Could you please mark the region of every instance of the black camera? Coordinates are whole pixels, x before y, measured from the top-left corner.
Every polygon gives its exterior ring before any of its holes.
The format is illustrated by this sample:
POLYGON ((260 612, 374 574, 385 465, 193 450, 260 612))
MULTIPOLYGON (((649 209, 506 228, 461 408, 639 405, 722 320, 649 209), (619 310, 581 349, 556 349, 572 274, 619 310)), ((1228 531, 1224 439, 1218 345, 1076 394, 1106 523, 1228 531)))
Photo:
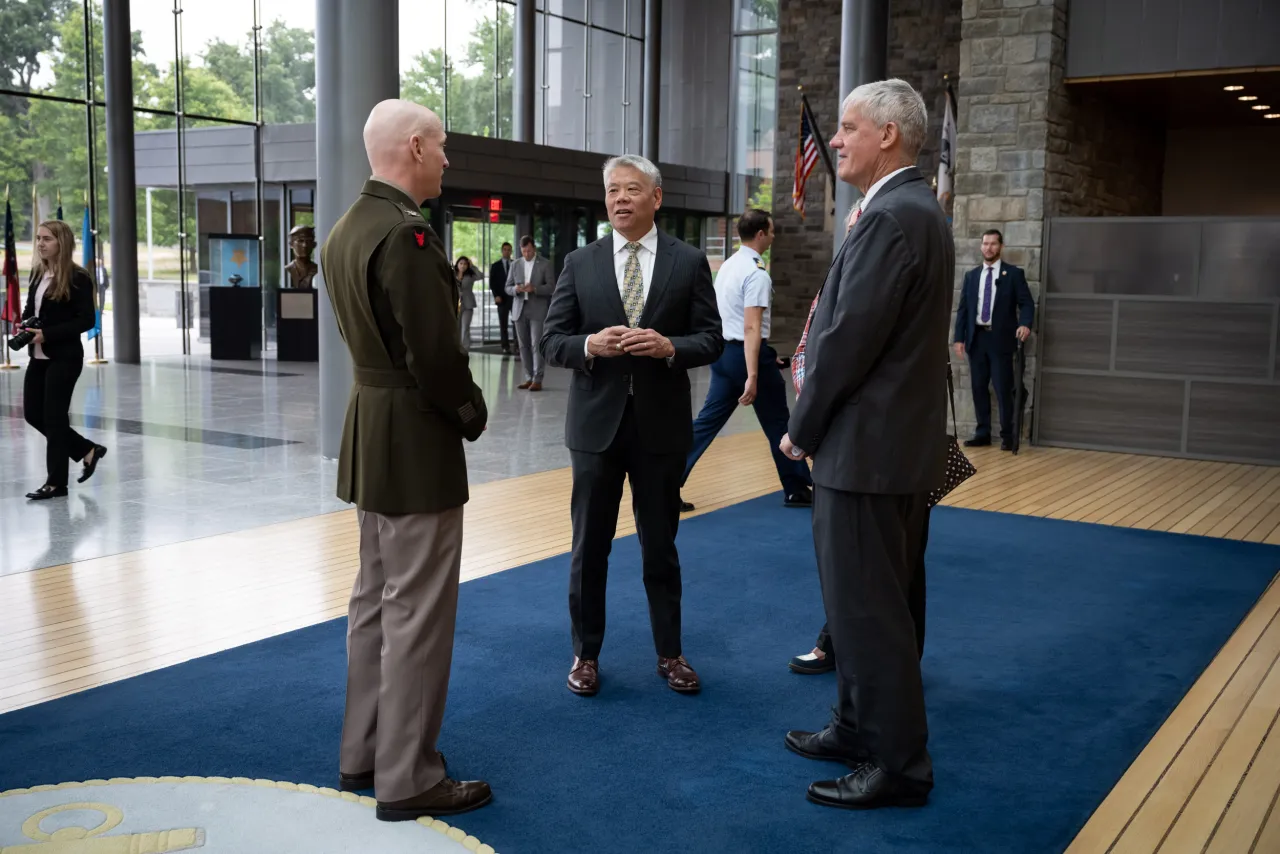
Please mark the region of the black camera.
POLYGON ((35 330, 42 328, 42 324, 39 318, 31 318, 22 322, 23 330, 9 339, 8 346, 14 350, 19 350, 32 344, 35 337, 35 330))

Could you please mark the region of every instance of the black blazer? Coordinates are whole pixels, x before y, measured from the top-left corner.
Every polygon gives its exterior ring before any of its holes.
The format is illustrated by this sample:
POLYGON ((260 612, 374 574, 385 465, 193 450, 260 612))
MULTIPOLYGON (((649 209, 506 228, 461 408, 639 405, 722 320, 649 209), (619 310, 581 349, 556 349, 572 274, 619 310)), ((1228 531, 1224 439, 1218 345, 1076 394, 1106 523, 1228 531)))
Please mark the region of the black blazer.
POLYGON ((813 479, 820 486, 851 492, 883 494, 920 494, 942 484, 946 455, 946 375, 939 367, 947 362, 947 338, 954 278, 954 241, 941 206, 919 170, 913 167, 893 177, 876 193, 844 241, 824 283, 807 339, 806 378, 789 423, 789 436, 794 444, 814 456, 813 479))
MULTIPOLYGON (((996 352, 1011 354, 1016 348, 1016 331, 1019 326, 1031 327, 1034 319, 1034 302, 1023 270, 1002 260, 991 317, 991 329, 996 352)), ((966 350, 972 347, 980 304, 980 279, 985 266, 980 266, 969 271, 965 275, 957 308, 953 342, 964 342, 966 350)))
MULTIPOLYGON (((505 289, 507 278, 507 270, 504 270, 503 260, 500 258, 491 265, 488 284, 494 297, 501 298, 509 304, 509 299, 505 289)), ((510 263, 515 264, 514 258, 510 263)))
MULTIPOLYGON (((73 271, 69 297, 64 301, 52 300, 46 292, 39 314, 44 338, 42 346, 45 355, 52 360, 84 360, 84 350, 80 336, 95 326, 94 286, 88 273, 78 266, 73 271)), ((22 320, 27 320, 35 315, 35 301, 40 279, 33 279, 29 285, 27 301, 22 320)), ((30 356, 34 357, 34 344, 27 348, 30 356)))
POLYGON ((688 369, 716 362, 725 347, 708 260, 703 252, 660 231, 650 291, 638 326, 650 328, 671 340, 676 354, 669 360, 625 355, 612 358, 596 357, 588 364, 584 348, 587 336, 610 326, 626 325, 627 321, 614 266, 612 235, 568 254, 552 298, 539 347, 548 364, 573 370, 565 430, 568 449, 601 454, 612 444, 624 413, 630 385, 634 388, 633 404, 644 452, 655 454, 686 454, 692 443, 692 413, 688 369))

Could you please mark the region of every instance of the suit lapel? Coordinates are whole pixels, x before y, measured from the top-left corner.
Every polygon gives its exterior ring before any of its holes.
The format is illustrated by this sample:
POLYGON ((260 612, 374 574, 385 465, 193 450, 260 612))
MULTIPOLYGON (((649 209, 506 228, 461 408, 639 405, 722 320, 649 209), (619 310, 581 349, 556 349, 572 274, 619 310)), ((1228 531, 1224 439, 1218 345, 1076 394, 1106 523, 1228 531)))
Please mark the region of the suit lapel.
POLYGON ((614 314, 622 319, 619 325, 626 325, 626 313, 619 289, 612 252, 613 240, 611 235, 597 242, 594 254, 597 276, 605 292, 603 296, 614 314))
POLYGON ((674 266, 675 253, 674 248, 675 239, 660 231, 658 237, 658 250, 656 254, 650 289, 641 315, 640 326, 646 328, 651 324, 653 315, 666 293, 674 266))

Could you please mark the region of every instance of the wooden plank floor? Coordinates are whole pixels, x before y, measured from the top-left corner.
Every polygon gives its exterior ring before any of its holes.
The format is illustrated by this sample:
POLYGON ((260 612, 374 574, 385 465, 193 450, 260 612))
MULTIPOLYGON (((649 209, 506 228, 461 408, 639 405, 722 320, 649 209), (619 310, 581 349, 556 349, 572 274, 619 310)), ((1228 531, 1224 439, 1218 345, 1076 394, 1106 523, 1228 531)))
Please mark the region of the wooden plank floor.
MULTIPOLYGON (((0 578, 0 712, 12 710, 344 615, 357 560, 357 533, 352 510, 183 543, 0 578)), ((1069 848, 1069 852, 1280 852, 1280 584, 1275 582, 1069 848)), ((1029 447, 1017 456, 986 448, 972 454, 979 474, 947 498, 946 504, 977 509, 1280 544, 1280 468, 1029 447)), ((569 551, 569 471, 562 469, 474 487, 466 513, 462 577, 471 579, 569 551), (510 507, 523 505, 553 509, 512 519, 510 507)), ((758 432, 719 438, 700 462, 683 494, 703 513, 779 490, 767 446, 758 432)), ((617 536, 635 533, 625 494, 617 536)))

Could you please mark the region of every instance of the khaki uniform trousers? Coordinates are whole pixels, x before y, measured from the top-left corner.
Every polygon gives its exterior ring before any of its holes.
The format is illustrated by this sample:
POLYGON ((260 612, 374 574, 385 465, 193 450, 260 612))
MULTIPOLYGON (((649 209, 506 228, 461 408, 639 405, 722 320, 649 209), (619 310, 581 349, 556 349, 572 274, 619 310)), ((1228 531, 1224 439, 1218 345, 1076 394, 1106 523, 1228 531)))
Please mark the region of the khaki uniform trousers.
POLYGON ((436 748, 446 704, 456 620, 463 524, 463 507, 439 513, 394 515, 357 511, 360 530, 360 565, 349 607, 347 696, 340 752, 340 770, 350 775, 375 770, 375 792, 381 802, 405 800, 429 790, 445 777, 444 761, 436 748))

